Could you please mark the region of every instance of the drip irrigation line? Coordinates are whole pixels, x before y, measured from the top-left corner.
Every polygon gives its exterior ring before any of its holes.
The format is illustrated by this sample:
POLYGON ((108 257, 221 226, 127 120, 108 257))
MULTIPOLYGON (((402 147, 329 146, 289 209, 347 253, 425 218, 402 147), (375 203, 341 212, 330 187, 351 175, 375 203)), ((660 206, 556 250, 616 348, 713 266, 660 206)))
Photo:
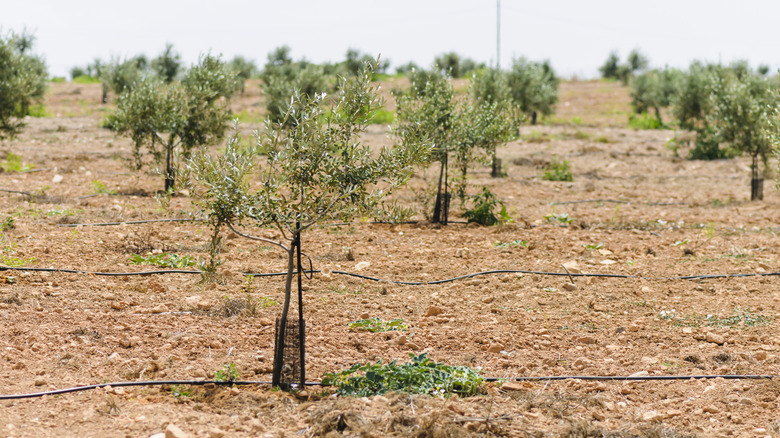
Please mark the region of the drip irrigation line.
MULTIPOLYGON (((572 277, 615 278, 658 278, 668 280, 694 280, 724 278, 738 278, 772 276, 780 276, 780 272, 760 273, 716 274, 709 274, 666 277, 644 277, 636 275, 619 274, 585 273, 553 272, 522 270, 491 270, 477 272, 440 280, 424 281, 408 281, 390 280, 344 271, 332 270, 332 274, 348 276, 376 282, 382 282, 403 285, 436 285, 485 275, 500 274, 519 274, 572 277)), ((59 272, 103 276, 140 276, 160 274, 202 274, 202 271, 194 270, 161 270, 130 272, 101 272, 70 269, 21 267, 13 267, 0 265, 0 272, 5 271, 59 272)), ((286 276, 288 272, 260 273, 253 273, 241 273, 245 276, 264 277, 286 276)), ((301 271, 306 274, 322 273, 323 271, 310 269, 301 271)), ((297 275, 297 270, 292 273, 297 275)))
POLYGON ((155 219, 151 220, 147 220, 125 221, 118 222, 96 223, 65 224, 57 224, 57 226, 66 227, 75 227, 98 226, 106 226, 127 225, 138 224, 151 223, 174 222, 204 222, 204 219, 155 219))
POLYGON ((56 272, 82 274, 101 276, 138 276, 158 274, 201 274, 203 271, 189 270, 158 270, 150 271, 128 272, 123 273, 119 272, 100 272, 55 268, 34 268, 14 267, 4 266, 0 265, 0 271, 7 271, 11 270, 20 271, 45 272, 56 272))
POLYGON ((640 203, 628 201, 621 200, 603 199, 591 199, 587 200, 563 201, 564 202, 554 201, 548 205, 566 205, 571 204, 590 203, 594 202, 603 203, 634 204, 644 205, 651 206, 681 206, 688 205, 688 203, 680 202, 650 202, 640 203))
MULTIPOLYGON (((730 375, 670 375, 648 376, 543 376, 502 378, 496 377, 486 377, 482 380, 487 382, 508 381, 520 382, 525 381, 529 382, 573 380, 600 381, 662 381, 721 378, 727 380, 751 380, 772 379, 780 377, 776 375, 730 375)), ((41 392, 6 395, 0 395, 0 400, 12 400, 33 398, 77 392, 109 387, 128 387, 170 385, 181 385, 202 386, 210 384, 223 386, 272 385, 271 381, 237 381, 193 380, 166 380, 162 381, 150 381, 116 382, 81 386, 41 392)), ((318 382, 305 382, 305 386, 331 386, 318 382)))
POLYGON ((27 196, 34 196, 33 193, 23 191, 19 191, 6 189, 0 189, 0 192, 10 193, 19 194, 27 196))

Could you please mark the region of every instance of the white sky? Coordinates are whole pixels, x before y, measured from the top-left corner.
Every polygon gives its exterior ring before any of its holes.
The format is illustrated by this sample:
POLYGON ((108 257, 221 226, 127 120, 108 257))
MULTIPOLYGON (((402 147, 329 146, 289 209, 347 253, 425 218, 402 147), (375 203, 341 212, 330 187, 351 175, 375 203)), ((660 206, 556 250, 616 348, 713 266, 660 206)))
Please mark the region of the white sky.
MULTIPOLYGON (((304 57, 315 62, 340 61, 349 47, 390 60, 393 67, 411 61, 428 68, 436 55, 451 51, 487 64, 496 62, 496 0, 255 0, 138 0, 122 1, 100 0, 0 0, 0 27, 3 31, 28 29, 36 34, 35 52, 44 56, 51 75, 67 77, 72 66, 83 66, 97 58, 107 60, 113 55, 123 57, 143 53, 152 58, 160 53, 167 42, 172 42, 188 66, 197 60, 199 54, 210 51, 227 59, 241 54, 262 67, 270 50, 285 44, 291 46, 293 59, 304 57)), ((753 0, 642 0, 501 0, 501 65, 507 67, 514 56, 525 56, 533 60, 550 59, 557 72, 564 77, 597 78, 598 68, 613 49, 623 58, 632 48, 639 48, 655 67, 670 66, 685 67, 694 59, 727 63, 737 59, 747 59, 753 67, 767 63, 775 72, 780 64, 780 2, 753 0)))

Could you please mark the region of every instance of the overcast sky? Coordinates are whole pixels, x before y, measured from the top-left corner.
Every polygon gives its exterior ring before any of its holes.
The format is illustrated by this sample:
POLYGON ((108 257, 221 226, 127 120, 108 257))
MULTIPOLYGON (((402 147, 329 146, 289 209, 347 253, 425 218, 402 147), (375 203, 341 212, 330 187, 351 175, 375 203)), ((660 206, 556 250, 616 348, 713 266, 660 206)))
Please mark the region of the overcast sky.
MULTIPOLYGON (((173 44, 188 65, 196 61, 199 54, 210 51, 227 59, 240 54, 262 66, 271 50, 282 45, 291 46, 293 59, 304 57, 315 62, 340 61, 349 47, 390 60, 393 67, 411 61, 428 68, 436 55, 451 51, 490 65, 496 62, 497 0, 394 0, 381 2, 368 0, 155 0, 108 1, 104 0, 0 0, 0 26, 3 31, 27 29, 36 35, 35 51, 45 58, 51 76, 67 76, 73 66, 84 66, 96 58, 125 57, 143 53, 152 58, 162 51, 167 41, 173 44)), ((549 59, 562 77, 597 78, 598 68, 614 49, 623 57, 635 47, 644 53, 654 67, 670 66, 685 67, 694 59, 727 63, 737 59, 747 59, 753 67, 764 63, 776 71, 780 63, 780 1, 673 0, 633 1, 623 0, 567 0, 553 1, 501 0, 500 64, 505 68, 516 55, 536 60, 549 59)))

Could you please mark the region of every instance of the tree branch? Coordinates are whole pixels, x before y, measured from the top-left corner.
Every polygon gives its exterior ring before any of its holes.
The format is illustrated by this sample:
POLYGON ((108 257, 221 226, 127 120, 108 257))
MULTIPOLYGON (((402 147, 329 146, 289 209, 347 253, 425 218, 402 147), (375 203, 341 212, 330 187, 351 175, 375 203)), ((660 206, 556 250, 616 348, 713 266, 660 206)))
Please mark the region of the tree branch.
POLYGON ((232 231, 242 237, 247 238, 251 240, 259 241, 275 245, 280 247, 286 251, 290 251, 290 248, 289 248, 280 242, 275 241, 268 239, 256 236, 249 235, 236 230, 232 224, 228 222, 227 225, 232 231))

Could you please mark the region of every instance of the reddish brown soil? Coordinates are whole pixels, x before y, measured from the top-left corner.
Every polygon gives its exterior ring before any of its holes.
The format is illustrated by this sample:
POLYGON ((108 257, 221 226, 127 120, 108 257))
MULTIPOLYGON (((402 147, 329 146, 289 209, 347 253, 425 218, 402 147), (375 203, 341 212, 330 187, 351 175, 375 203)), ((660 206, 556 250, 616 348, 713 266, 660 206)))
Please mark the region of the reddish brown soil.
MULTIPOLYGON (((499 227, 371 224, 367 222, 312 230, 303 239, 316 269, 349 271, 390 280, 429 281, 489 270, 564 272, 562 264, 575 261, 583 273, 633 275, 629 278, 566 277, 535 274, 492 274, 436 285, 404 286, 335 275, 317 275, 306 283, 307 371, 310 381, 358 362, 406 360, 409 354, 427 352, 435 361, 481 368, 485 376, 627 375, 780 374, 777 276, 760 276, 683 280, 671 277, 699 274, 756 274, 780 271, 780 245, 776 225, 780 198, 768 180, 763 202, 749 202, 748 160, 682 161, 665 146, 673 132, 627 130, 627 91, 616 84, 576 82, 562 84, 560 110, 549 125, 523 128, 524 139, 499 149, 509 176, 491 179, 488 168, 476 168, 469 181, 469 194, 486 185, 504 201, 515 222, 499 227), (351 332, 346 324, 364 315, 404 319, 411 327, 402 346, 392 334, 351 332), (556 155, 572 162, 574 182, 542 181, 543 168, 556 155), (566 213, 573 221, 565 227, 545 219, 566 213), (761 319, 754 325, 727 318, 740 315, 761 319), (431 305, 444 313, 426 318, 431 305)), ((486 395, 459 400, 395 394, 361 399, 334 397, 315 388, 307 397, 297 397, 264 387, 192 388, 189 396, 175 397, 167 387, 115 388, 0 403, 0 436, 150 436, 173 424, 193 436, 336 436, 455 436, 478 434, 521 436, 779 436, 778 380, 681 380, 677 381, 599 382, 572 380, 489 385, 486 395)), ((281 310, 279 304, 225 317, 230 300, 282 300, 282 277, 255 278, 249 288, 241 272, 279 272, 285 268, 284 254, 241 238, 227 235, 220 282, 203 282, 198 275, 181 274, 123 277, 7 270, 0 273, 0 386, 2 394, 27 393, 96 383, 134 380, 207 378, 228 363, 235 363, 242 379, 269 380, 273 350, 273 320, 281 310)), ((42 197, 0 192, 0 220, 13 215, 17 227, 2 233, 3 258, 27 265, 104 272, 142 271, 150 267, 129 264, 131 254, 153 250, 204 258, 208 229, 202 224, 182 223, 65 227, 69 224, 183 217, 198 212, 188 196, 179 195, 166 202, 153 196, 163 183, 158 175, 128 171, 130 141, 98 127, 110 108, 99 105, 99 86, 53 84, 47 97, 48 118, 34 119, 17 139, 0 142, 0 150, 20 155, 37 170, 29 173, 0 173, 0 189, 44 193, 42 197), (92 196, 96 179, 119 194, 92 196)), ((427 176, 421 172, 397 198, 424 221, 428 206, 418 202, 427 176)), ((258 85, 253 83, 235 109, 260 120, 258 85)), ((372 145, 387 144, 387 129, 375 125, 365 139, 372 145)), ((460 204, 454 200, 452 219, 460 220, 460 204)), ((275 238, 269 229, 252 231, 275 238)))

